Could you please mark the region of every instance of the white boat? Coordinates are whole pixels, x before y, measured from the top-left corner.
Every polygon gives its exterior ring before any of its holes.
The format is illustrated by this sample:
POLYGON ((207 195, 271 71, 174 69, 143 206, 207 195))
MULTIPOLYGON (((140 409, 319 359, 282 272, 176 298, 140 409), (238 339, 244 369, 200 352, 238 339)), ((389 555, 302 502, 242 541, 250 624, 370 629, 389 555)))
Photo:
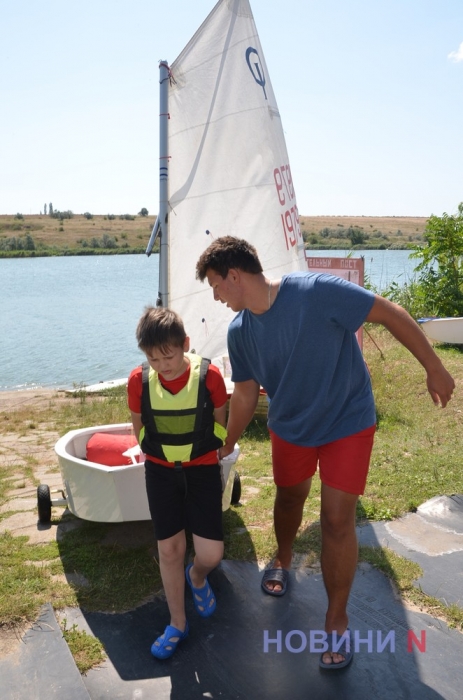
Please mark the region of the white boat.
MULTIPOLYGON (((114 446, 122 438, 130 438, 133 434, 131 422, 122 424, 104 425, 70 431, 57 441, 55 448, 59 463, 64 486, 61 498, 53 500, 48 486, 42 484, 38 488, 38 502, 39 518, 41 522, 49 522, 51 515, 51 505, 65 505, 76 517, 97 522, 117 522, 149 520, 150 515, 145 485, 144 461, 138 461, 139 448, 126 450, 125 464, 111 466, 88 460, 88 441, 95 436, 111 436, 114 446)), ((227 510, 232 502, 239 502, 239 482, 235 478, 234 466, 240 451, 237 445, 233 454, 222 460, 222 472, 224 487, 222 497, 222 510, 227 510)))
POLYGON ((429 339, 436 342, 451 344, 463 344, 463 317, 433 317, 431 318, 424 318, 418 319, 418 322, 429 339))
MULTIPOLYGON (((278 108, 248 0, 220 0, 174 63, 160 62, 160 138, 159 211, 146 252, 150 255, 155 240, 159 236, 159 304, 176 310, 182 317, 194 351, 213 360, 223 372, 226 381, 230 381, 226 342, 227 327, 234 314, 215 302, 210 287, 195 280, 196 261, 214 237, 232 235, 249 240, 257 248, 265 273, 274 279, 289 271, 306 269, 304 246, 299 220, 295 192, 278 108)), ((65 486, 63 498, 52 501, 47 485, 38 486, 39 518, 50 520, 52 504, 67 505, 74 514, 84 519, 113 522, 149 518, 141 464, 107 467, 86 458, 87 441, 98 431, 120 434, 131 429, 127 426, 99 426, 72 431, 59 440, 55 446, 65 486)), ((241 489, 232 464, 225 482, 223 508, 236 500, 241 489)))

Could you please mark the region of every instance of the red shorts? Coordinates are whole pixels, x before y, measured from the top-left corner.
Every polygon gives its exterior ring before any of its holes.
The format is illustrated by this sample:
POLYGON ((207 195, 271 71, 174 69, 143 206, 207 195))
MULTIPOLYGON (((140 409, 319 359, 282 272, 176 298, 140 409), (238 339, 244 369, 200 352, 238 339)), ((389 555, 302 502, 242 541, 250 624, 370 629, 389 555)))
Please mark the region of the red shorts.
POLYGON ((316 447, 308 447, 295 445, 282 439, 270 430, 272 449, 273 472, 275 484, 280 487, 287 487, 296 485, 312 477, 315 473, 318 465, 320 476, 322 483, 345 492, 360 495, 364 493, 368 473, 376 426, 374 425, 369 428, 347 437, 316 447))

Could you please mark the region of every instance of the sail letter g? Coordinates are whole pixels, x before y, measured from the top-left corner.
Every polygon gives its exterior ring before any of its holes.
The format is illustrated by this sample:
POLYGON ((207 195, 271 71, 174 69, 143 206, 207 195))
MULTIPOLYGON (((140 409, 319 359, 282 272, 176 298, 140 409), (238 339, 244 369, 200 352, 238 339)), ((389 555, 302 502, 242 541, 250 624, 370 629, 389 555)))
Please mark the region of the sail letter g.
POLYGON ((257 84, 261 86, 263 90, 266 101, 267 97, 265 89, 265 76, 262 68, 260 62, 259 56, 257 50, 252 47, 248 47, 246 51, 246 60, 249 68, 257 84), (256 58, 255 62, 252 65, 251 60, 251 54, 255 54, 256 58))

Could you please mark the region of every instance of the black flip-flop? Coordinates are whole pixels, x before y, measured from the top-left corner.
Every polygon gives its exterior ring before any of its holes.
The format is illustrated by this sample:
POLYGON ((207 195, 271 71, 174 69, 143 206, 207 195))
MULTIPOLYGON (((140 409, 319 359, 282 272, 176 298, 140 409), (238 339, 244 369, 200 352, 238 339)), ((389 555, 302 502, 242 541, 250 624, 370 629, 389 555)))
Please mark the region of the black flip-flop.
POLYGON ((342 639, 343 635, 338 635, 336 632, 328 633, 328 647, 327 651, 321 653, 319 664, 322 669, 333 671, 344 668, 350 664, 353 658, 353 644, 352 635, 349 629, 347 629, 348 635, 348 639, 344 639, 340 645, 338 640, 342 639), (325 653, 337 653, 344 656, 344 661, 337 663, 333 661, 328 664, 322 661, 325 653), (336 644, 333 643, 335 638, 336 644), (336 649, 332 649, 335 645, 336 649))
POLYGON ((263 589, 268 595, 277 596, 281 596, 285 594, 287 590, 289 578, 289 571, 285 569, 281 568, 274 568, 265 570, 262 578, 261 585, 263 589), (282 589, 279 591, 271 590, 264 584, 269 581, 281 584, 282 589))

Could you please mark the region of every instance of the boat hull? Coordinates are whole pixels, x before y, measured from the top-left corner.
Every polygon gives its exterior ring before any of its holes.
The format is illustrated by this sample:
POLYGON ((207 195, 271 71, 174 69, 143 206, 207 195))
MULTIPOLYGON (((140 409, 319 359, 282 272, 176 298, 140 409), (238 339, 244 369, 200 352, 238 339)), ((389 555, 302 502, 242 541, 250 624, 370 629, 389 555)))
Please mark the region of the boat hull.
MULTIPOLYGON (((146 492, 144 463, 109 467, 86 459, 87 442, 94 433, 107 433, 115 435, 130 435, 132 431, 131 423, 119 424, 96 426, 70 431, 57 441, 55 448, 64 485, 66 504, 69 509, 76 517, 96 522, 121 522, 151 519, 146 492)), ((236 447, 232 457, 222 461, 222 467, 224 488, 222 504, 223 510, 229 509, 235 472, 234 466, 240 450, 236 447)))
POLYGON ((427 336, 431 341, 452 344, 463 344, 463 317, 449 317, 447 318, 431 318, 419 319, 420 325, 427 336))

